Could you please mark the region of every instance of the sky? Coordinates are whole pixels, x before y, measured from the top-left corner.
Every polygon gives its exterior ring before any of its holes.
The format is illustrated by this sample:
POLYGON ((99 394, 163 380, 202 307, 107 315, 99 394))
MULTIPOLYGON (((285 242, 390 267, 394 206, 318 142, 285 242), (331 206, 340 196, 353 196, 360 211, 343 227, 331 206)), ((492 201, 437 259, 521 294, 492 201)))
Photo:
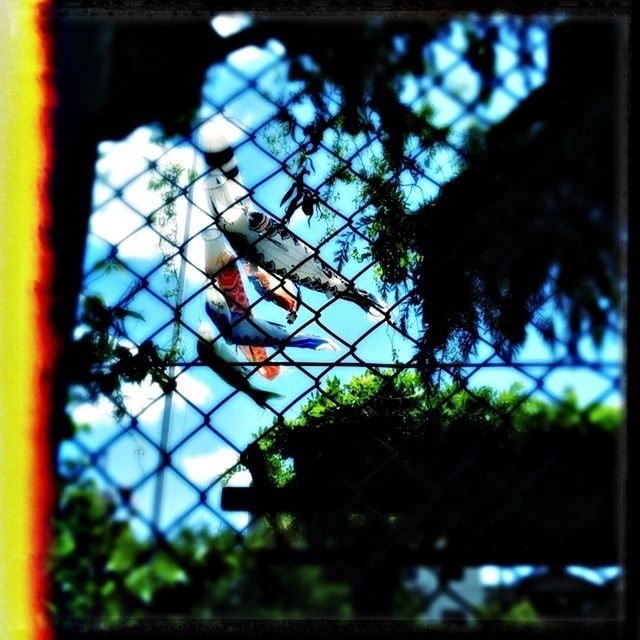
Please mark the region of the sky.
MULTIPOLYGON (((220 483, 211 484, 236 463, 238 455, 260 429, 272 425, 274 413, 235 393, 213 371, 201 366, 177 366, 177 388, 168 405, 159 387, 149 383, 123 385, 128 411, 137 418, 139 433, 127 429, 131 421, 115 422, 110 401, 70 404, 68 411, 76 423, 91 425, 62 446, 61 460, 74 460, 111 443, 88 474, 103 482, 135 487, 132 502, 143 518, 120 511, 121 517, 129 517, 138 535, 146 536, 153 513, 153 498, 157 480, 153 472, 160 459, 156 446, 162 438, 163 418, 168 417, 168 443, 173 463, 185 478, 167 470, 159 527, 170 533, 179 526, 246 527, 249 516, 220 510, 220 483), (208 509, 199 503, 197 494, 184 480, 207 492, 208 509), (201 411, 208 412, 227 399, 211 416, 211 429, 203 427, 201 411)), ((184 262, 179 256, 172 260, 176 270, 184 269, 183 311, 183 321, 194 330, 207 319, 204 309, 204 243, 198 234, 211 223, 204 188, 205 159, 188 141, 159 142, 152 125, 138 128, 122 141, 103 141, 99 146, 85 263, 84 294, 100 294, 108 305, 119 303, 141 276, 147 276, 150 290, 137 293, 127 307, 142 314, 144 320, 129 318, 125 324, 130 340, 138 344, 150 336, 159 347, 171 346, 173 327, 171 305, 164 299, 165 272, 157 267, 164 254, 157 224, 149 224, 148 217, 162 205, 161 193, 150 189, 149 161, 158 162, 161 170, 177 163, 201 176, 176 203, 177 239, 187 238, 184 262), (109 256, 113 245, 118 245, 117 257, 127 268, 123 270, 94 270, 95 265, 109 256)), ((287 148, 268 123, 278 109, 265 95, 278 99, 291 95, 297 86, 284 82, 285 49, 273 39, 263 48, 250 46, 230 54, 223 63, 212 66, 207 73, 198 120, 204 123, 213 118, 234 149, 241 175, 257 208, 279 216, 285 212, 279 201, 292 183, 269 153, 282 154, 287 148)), ((477 75, 459 55, 466 45, 461 24, 453 23, 449 36, 432 46, 429 55, 434 68, 445 73, 444 91, 425 80, 406 79, 401 96, 407 104, 426 98, 434 108, 434 125, 452 125, 451 142, 456 143, 475 119, 466 114, 464 103, 472 101, 481 87, 477 75)), ((534 392, 545 399, 559 398, 571 386, 584 404, 596 399, 615 405, 621 403, 608 374, 619 374, 623 351, 618 335, 609 334, 598 352, 586 337, 579 345, 582 358, 614 363, 603 375, 588 368, 555 367, 545 378, 543 388, 534 392)), ((496 47, 498 73, 504 80, 487 105, 478 109, 477 118, 488 123, 499 121, 544 80, 547 61, 546 33, 542 28, 530 31, 536 69, 526 73, 519 69, 512 36, 503 31, 502 44, 496 47)), ((487 346, 479 345, 473 361, 490 363, 471 376, 471 386, 487 385, 504 390, 519 381, 525 390, 535 390, 536 379, 550 370, 549 364, 567 355, 563 346, 551 351, 532 328, 517 360, 536 363, 540 366, 516 369, 501 362, 487 346)), ((294 402, 284 415, 293 418, 308 399, 316 376, 336 375, 343 383, 366 368, 318 366, 284 367, 281 376, 270 383, 254 374, 252 383, 283 395, 270 404, 276 412, 294 402)), ((345 354, 349 345, 374 326, 361 308, 338 299, 323 312, 320 320, 343 340, 339 352, 286 349, 286 356, 310 362, 358 362, 345 354)), ((363 361, 392 362, 408 362, 415 354, 414 344, 385 323, 358 344, 356 353, 363 361)), ((456 153, 445 149, 428 162, 428 178, 408 182, 407 199, 412 208, 437 195, 439 186, 457 174, 456 153)), ((291 228, 311 245, 317 245, 327 225, 315 215, 310 221, 299 209, 290 221, 291 228)), ((332 205, 346 217, 360 206, 354 187, 340 186, 332 205)), ((315 172, 307 178, 310 186, 319 185, 331 167, 331 155, 323 148, 313 157, 315 172)), ((247 25, 248 17, 219 16, 212 24, 223 36, 247 25)), ((258 317, 286 324, 284 310, 262 300, 253 308, 258 317)), ((183 363, 196 360, 196 335, 183 331, 183 363)), ((313 107, 304 101, 293 109, 300 127, 313 120, 313 107)), ((358 286, 378 294, 372 268, 356 278, 358 286)), ((324 294, 303 290, 303 301, 314 309, 328 302, 324 294)), ((248 487, 252 478, 246 470, 233 474, 229 484, 248 487)), ((364 168, 380 146, 373 144, 356 157, 364 168)), ((485 568, 484 583, 505 579, 500 569, 485 568)), ((352 278, 365 266, 350 260, 342 272, 352 278)), ((333 265, 334 242, 322 247, 322 256, 333 265)), ((303 308, 293 326, 298 328, 312 316, 303 308)), ((325 336, 324 328, 314 322, 303 331, 325 336)), ((244 282, 251 301, 259 300, 252 287, 244 282)), ((323 142, 329 147, 332 134, 328 132, 323 142)), ((425 153, 415 153, 419 160, 426 162, 425 153)), ((415 325, 409 333, 419 336, 415 325)))

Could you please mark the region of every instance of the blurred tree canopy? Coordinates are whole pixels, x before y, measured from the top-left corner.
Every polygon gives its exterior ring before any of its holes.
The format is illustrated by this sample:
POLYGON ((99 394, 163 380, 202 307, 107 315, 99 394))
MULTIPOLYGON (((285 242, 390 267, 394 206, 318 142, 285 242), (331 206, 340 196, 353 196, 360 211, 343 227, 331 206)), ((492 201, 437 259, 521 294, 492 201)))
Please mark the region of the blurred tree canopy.
MULTIPOLYGON (((551 31, 548 79, 486 135, 473 128, 462 150, 465 164, 460 174, 442 188, 437 198, 411 211, 402 190, 402 172, 417 169, 406 152, 410 141, 430 150, 447 146, 448 128, 433 125, 434 109, 426 99, 408 106, 400 98, 405 78, 431 77, 437 87, 443 79, 434 73, 424 49, 451 27, 446 19, 386 20, 305 20, 256 18, 253 24, 224 43, 215 38, 216 48, 266 44, 272 38, 284 43, 289 60, 287 80, 302 84, 302 94, 312 102, 315 114, 300 142, 294 128, 293 102, 282 106, 278 117, 300 149, 301 172, 297 177, 305 211, 309 215, 319 200, 304 187, 304 174, 326 133, 332 129, 349 136, 378 137, 384 153, 365 173, 359 198, 372 207, 355 222, 372 242, 360 260, 371 258, 378 263, 383 290, 410 290, 410 307, 421 311, 424 328, 420 351, 424 372, 433 374, 440 356, 465 358, 477 343, 479 335, 485 331, 509 357, 524 341, 526 328, 533 319, 546 340, 555 338, 552 318, 538 309, 549 296, 570 324, 569 347, 575 356, 579 334, 587 330, 598 344, 620 308, 622 223, 616 212, 616 131, 619 100, 615 62, 620 33, 615 22, 586 23, 571 21, 555 25, 551 31)), ((466 108, 470 111, 490 99, 498 82, 495 47, 499 40, 499 29, 508 29, 520 40, 519 65, 532 66, 531 52, 526 45, 527 21, 513 16, 499 27, 491 19, 463 22, 467 48, 463 56, 481 80, 478 96, 466 108)), ((115 43, 125 49, 132 36, 150 31, 138 25, 119 29, 115 43)), ((129 73, 110 76, 130 93, 140 90, 129 73)), ((339 264, 348 260, 354 234, 348 230, 341 238, 346 251, 336 256, 339 264)), ((352 181, 354 177, 340 165, 327 184, 352 181)), ((171 133, 174 119, 158 118, 171 133)))
MULTIPOLYGON (((471 452, 473 473, 500 478, 526 476, 534 468, 552 451, 560 457, 571 454, 571 458, 559 464, 558 472, 574 477, 600 469, 604 475, 584 482, 594 483, 585 492, 594 496, 607 488, 604 478, 609 476, 613 464, 614 446, 622 416, 620 408, 599 404, 580 406, 574 392, 569 391, 560 404, 531 397, 517 384, 507 391, 498 392, 488 387, 464 388, 454 385, 444 387, 435 395, 427 395, 416 372, 406 371, 397 374, 375 375, 368 373, 353 379, 343 387, 335 377, 302 408, 300 417, 286 422, 260 437, 260 449, 269 456, 267 467, 277 485, 311 482, 313 476, 322 477, 323 487, 331 488, 332 470, 343 469, 340 475, 345 479, 367 476, 364 471, 391 456, 400 466, 391 461, 378 478, 371 478, 373 499, 404 485, 412 478, 412 468, 423 470, 414 481, 442 478, 462 454, 471 452), (284 462, 286 458, 293 461, 293 477, 284 462), (582 459, 594 462, 579 465, 582 470, 572 467, 582 459)), ((463 501, 465 519, 481 506, 472 506, 477 497, 470 493, 463 501)), ((560 491, 582 491, 580 481, 573 488, 564 482, 560 491)), ((501 481, 507 491, 514 489, 512 483, 501 481)), ((538 513, 546 501, 541 492, 538 513)), ((571 495, 555 495, 572 503, 571 495)))
MULTIPOLYGON (((597 404, 581 407, 571 392, 560 405, 528 397, 517 387, 502 393, 489 388, 463 389, 447 386, 435 394, 426 394, 417 373, 403 372, 395 376, 382 377, 369 374, 355 378, 343 388, 335 378, 302 409, 300 417, 263 434, 258 442, 274 487, 285 487, 293 498, 291 526, 311 548, 336 549, 367 567, 371 558, 379 558, 367 576, 364 595, 374 593, 372 601, 362 607, 392 615, 394 594, 399 590, 403 573, 393 554, 394 548, 434 558, 434 550, 443 549, 442 559, 447 566, 489 562, 507 565, 525 562, 556 563, 614 561, 616 554, 616 455, 621 419, 620 409, 597 404)), ((247 464, 257 488, 265 481, 247 464)))
POLYGON ((351 610, 347 585, 326 578, 324 570, 318 567, 271 567, 260 564, 251 552, 252 548, 270 544, 273 535, 260 524, 241 540, 229 530, 213 533, 207 530, 183 529, 169 541, 136 538, 128 521, 114 517, 118 505, 109 492, 102 491, 91 481, 69 482, 61 494, 61 507, 53 522, 53 541, 49 568, 52 579, 51 610, 57 625, 98 617, 109 623, 133 618, 161 616, 170 622, 171 618, 244 618, 349 617, 351 610))
POLYGON ((571 23, 558 26, 552 31, 548 81, 487 134, 483 147, 469 158, 468 168, 443 188, 436 202, 418 212, 417 252, 423 257, 415 276, 425 327, 422 355, 429 371, 435 368, 435 353, 451 343, 465 356, 477 341, 480 326, 486 327, 494 340, 509 354, 524 342, 526 326, 535 319, 545 338, 554 339, 552 316, 541 317, 537 310, 546 297, 553 297, 555 310, 569 319, 569 350, 576 356, 576 344, 583 331, 589 332, 598 345, 619 310, 622 261, 622 222, 616 209, 617 117, 618 113, 615 65, 616 25, 571 23))
POLYGON ((621 418, 620 409, 599 405, 580 407, 570 394, 560 406, 526 397, 517 389, 500 393, 484 388, 469 390, 443 389, 437 396, 425 394, 417 373, 404 372, 394 377, 363 375, 343 387, 334 379, 304 407, 299 417, 261 436, 258 447, 264 465, 257 465, 255 452, 239 459, 252 473, 254 488, 275 487, 294 489, 309 504, 322 495, 340 495, 341 503, 325 511, 302 510, 263 519, 243 539, 232 533, 183 530, 169 540, 138 540, 127 521, 114 518, 116 501, 89 482, 68 480, 62 491, 59 510, 55 518, 51 563, 53 611, 58 619, 100 616, 116 621, 128 615, 151 615, 219 617, 349 617, 353 615, 416 617, 426 608, 426 596, 409 583, 410 571, 392 554, 396 550, 427 554, 444 545, 446 564, 455 574, 469 558, 471 564, 491 557, 542 564, 608 558, 615 545, 615 453, 621 418), (338 549, 344 560, 336 565, 271 565, 252 552, 284 546, 294 549, 338 549))

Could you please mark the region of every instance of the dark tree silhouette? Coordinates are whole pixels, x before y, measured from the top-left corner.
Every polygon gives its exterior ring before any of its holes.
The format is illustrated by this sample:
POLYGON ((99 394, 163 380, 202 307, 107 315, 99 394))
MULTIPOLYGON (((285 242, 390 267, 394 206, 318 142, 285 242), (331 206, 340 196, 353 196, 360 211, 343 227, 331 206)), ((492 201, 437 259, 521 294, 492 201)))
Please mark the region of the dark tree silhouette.
POLYGON ((618 215, 616 182, 618 94, 615 62, 619 33, 615 23, 571 23, 558 26, 552 31, 548 81, 488 133, 483 149, 470 158, 468 169, 444 187, 436 201, 418 212, 417 250, 423 259, 417 274, 417 301, 422 307, 425 329, 422 353, 428 371, 436 368, 436 354, 451 343, 464 356, 474 347, 483 324, 508 356, 524 342, 526 326, 535 319, 546 337, 553 338, 551 317, 540 317, 536 312, 547 295, 554 299, 555 309, 568 317, 570 328, 570 348, 575 355, 577 340, 586 329, 598 343, 619 310, 623 222, 618 215))

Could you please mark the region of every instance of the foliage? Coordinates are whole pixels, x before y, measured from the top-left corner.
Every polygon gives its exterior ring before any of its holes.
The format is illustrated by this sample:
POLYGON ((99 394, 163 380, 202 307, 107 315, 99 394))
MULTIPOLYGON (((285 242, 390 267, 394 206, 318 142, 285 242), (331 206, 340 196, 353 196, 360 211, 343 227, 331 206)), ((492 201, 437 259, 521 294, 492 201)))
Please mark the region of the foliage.
POLYGON ((520 624, 525 623, 538 623, 541 619, 535 608, 529 599, 522 599, 514 603, 504 606, 494 603, 478 608, 477 613, 479 620, 483 621, 503 620, 501 621, 516 623, 520 624))
POLYGON ((166 371, 166 364, 173 354, 162 353, 149 339, 136 348, 132 347, 126 338, 123 321, 131 317, 144 320, 140 314, 118 305, 109 308, 99 296, 86 296, 82 304, 82 311, 80 317, 80 328, 84 330, 80 336, 73 341, 67 361, 69 381, 81 395, 83 400, 95 400, 101 393, 113 401, 118 416, 122 417, 126 411, 121 390, 122 382, 141 383, 148 375, 166 394, 175 388, 175 380, 169 377, 166 371))
MULTIPOLYGON (((171 304, 178 305, 181 299, 182 291, 176 257, 179 253, 179 249, 181 242, 178 236, 178 227, 176 213, 176 201, 185 194, 186 186, 182 186, 181 179, 186 170, 180 164, 171 164, 162 168, 155 167, 159 177, 151 177, 148 186, 151 191, 160 191, 163 202, 163 206, 149 218, 149 222, 153 224, 159 231, 158 245, 163 257, 163 268, 166 287, 163 294, 171 304)), ((190 170, 186 177, 188 184, 192 183, 197 177, 194 171, 190 170)))
MULTIPOLYGON (((180 324, 176 321, 171 347, 162 351, 150 340, 145 341, 137 347, 128 340, 124 322, 128 317, 144 321, 143 315, 120 305, 108 307, 99 296, 92 295, 84 298, 79 323, 83 333, 72 342, 68 368, 68 381, 82 400, 94 400, 101 394, 110 398, 114 404, 117 418, 122 418, 127 413, 120 386, 126 382, 140 383, 148 377, 166 393, 175 389, 175 381, 167 372, 167 366, 180 354, 180 324)), ((163 205, 149 221, 160 229, 159 246, 164 258, 163 265, 166 287, 164 294, 170 302, 177 304, 181 298, 181 288, 178 270, 174 256, 178 244, 175 202, 184 192, 179 182, 185 170, 180 165, 170 165, 149 182, 149 188, 162 193, 163 205)), ((122 265, 115 256, 110 256, 97 267, 109 271, 121 269, 122 265)), ((193 172, 188 172, 187 179, 192 181, 196 178, 193 172)))
MULTIPOLYGON (((448 386, 435 395, 425 393, 418 375, 409 371, 393 376, 388 372, 368 373, 343 386, 334 378, 304 406, 299 416, 279 428, 259 433, 259 449, 265 457, 268 480, 281 487, 297 487, 312 501, 318 490, 329 493, 338 487, 355 486, 370 508, 338 509, 329 517, 305 512, 264 519, 241 539, 229 531, 181 530, 166 542, 136 538, 129 523, 115 518, 116 501, 89 482, 71 482, 63 489, 60 509, 55 519, 51 569, 54 585, 52 607, 57 620, 97 616, 110 620, 149 615, 204 617, 352 617, 355 613, 415 617, 425 609, 425 595, 407 584, 405 569, 379 550, 393 550, 398 544, 412 550, 427 549, 444 537, 448 545, 465 544, 486 553, 513 535, 509 528, 518 526, 517 549, 541 542, 549 552, 560 534, 567 544, 583 547, 603 542, 599 532, 612 526, 600 503, 612 503, 611 471, 614 459, 612 447, 620 422, 620 409, 599 405, 580 407, 574 394, 568 394, 564 403, 556 406, 535 398, 526 398, 517 387, 503 393, 485 388, 461 391, 448 386), (325 567, 263 564, 257 551, 284 544, 296 548, 340 548, 349 561, 325 567), (473 530, 513 501, 517 495, 528 514, 512 510, 497 526, 482 533, 473 530), (421 497, 408 512, 404 505, 390 514, 383 498, 411 494, 412 485, 421 497), (540 466, 547 472, 522 494, 520 480, 540 466), (428 498, 428 510, 414 510, 428 498)), ((257 487, 255 459, 244 453, 240 461, 251 471, 257 487)), ((512 615, 529 617, 530 611, 520 606, 512 615)))
POLYGON ((614 554, 616 436, 622 419, 620 409, 597 404, 580 406, 574 393, 569 392, 559 405, 526 395, 517 385, 502 393, 486 387, 462 390, 451 384, 435 393, 425 393, 418 374, 406 371, 394 376, 389 373, 360 375, 343 388, 334 377, 302 410, 299 417, 273 429, 259 441, 276 483, 282 484, 279 476, 293 468, 293 476, 284 486, 295 489, 308 502, 337 494, 337 504, 352 503, 353 509, 329 509, 331 516, 305 511, 294 515, 295 529, 307 544, 365 554, 379 548, 407 547, 427 553, 437 544, 458 550, 458 562, 492 554, 507 564, 533 557, 562 562, 569 557, 592 557, 594 548, 614 554))
POLYGON ((116 618, 121 610, 131 606, 132 602, 117 571, 111 571, 109 567, 117 568, 136 552, 128 524, 112 520, 116 505, 105 496, 101 494, 90 483, 83 482, 70 486, 62 493, 58 513, 52 524, 53 540, 49 561, 49 570, 52 576, 52 591, 50 608, 55 617, 73 616, 78 618, 99 615, 109 619, 116 618))
POLYGON ((615 218, 614 85, 613 61, 616 31, 611 25, 565 25, 557 26, 552 35, 549 80, 488 133, 483 149, 470 157, 467 170, 443 187, 437 200, 417 212, 416 252, 423 257, 416 280, 416 302, 421 306, 425 330, 421 354, 427 371, 435 371, 438 353, 448 349, 464 358, 474 346, 482 326, 508 355, 524 342, 526 326, 534 319, 547 339, 554 340, 552 316, 540 314, 539 308, 548 296, 554 300, 554 313, 561 312, 568 320, 572 355, 582 331, 588 331, 597 344, 616 316, 620 290, 619 223, 615 218))
POLYGON ((523 393, 521 386, 516 384, 506 391, 497 391, 489 387, 462 388, 452 382, 433 394, 426 393, 421 378, 416 372, 407 370, 399 373, 389 371, 363 374, 342 387, 337 377, 330 377, 321 391, 314 394, 301 410, 300 417, 288 421, 261 439, 265 451, 289 456, 293 451, 289 449, 296 438, 321 432, 326 436, 329 432, 344 433, 338 425, 346 425, 349 430, 369 428, 387 434, 387 439, 405 453, 415 452, 417 447, 427 451, 431 445, 424 440, 430 435, 476 439, 491 436, 505 441, 506 445, 545 433, 559 434, 571 429, 571 436, 589 433, 593 430, 605 433, 615 432, 621 422, 620 408, 597 404, 580 407, 576 393, 568 389, 563 401, 556 404, 523 393))
MULTIPOLYGON (((260 133, 286 160, 293 184, 283 199, 285 220, 298 207, 325 220, 331 235, 340 221, 330 207, 336 184, 349 185, 361 211, 339 235, 338 267, 348 260, 376 261, 382 292, 403 300, 402 323, 416 311, 422 315, 421 364, 427 374, 433 374, 440 358, 466 358, 483 331, 511 354, 523 343, 526 326, 533 320, 547 339, 554 337, 550 317, 537 313, 545 297, 554 296, 555 308, 570 320, 573 350, 579 333, 586 329, 598 342, 616 314, 619 294, 619 232, 613 205, 615 155, 610 141, 615 139, 613 49, 617 35, 612 25, 568 23, 553 27, 547 84, 524 100, 507 119, 485 135, 478 126, 468 128, 466 141, 453 145, 448 127, 435 126, 437 114, 427 90, 421 89, 409 105, 401 99, 407 79, 442 86, 431 45, 453 28, 450 20, 428 19, 409 22, 376 19, 332 22, 283 21, 255 18, 253 25, 223 42, 231 48, 277 40, 284 44, 289 62, 286 75, 292 95, 282 96, 275 120, 260 133), (460 175, 442 188, 436 200, 410 205, 406 197, 407 175, 416 189, 420 171, 433 176, 440 152, 454 149, 461 160, 460 175), (306 171, 312 171, 313 157, 324 148, 335 154, 336 161, 317 190, 305 184, 306 171), (293 112, 303 102, 312 106, 314 119, 300 129, 293 112)), ((517 45, 518 67, 525 71, 534 66, 529 34, 538 19, 506 18, 476 18, 461 22, 465 50, 459 54, 479 76, 479 93, 466 108, 470 114, 481 104, 490 104, 500 79, 497 69, 497 48, 504 33, 517 45)), ((179 175, 173 168, 153 188, 167 188, 167 217, 175 195, 180 193, 179 175)))
MULTIPOLYGON (((290 100, 282 100, 277 135, 271 131, 264 137, 274 152, 297 157, 294 181, 283 201, 297 188, 298 200, 292 200, 284 216, 285 221, 301 203, 307 216, 316 210, 327 223, 329 235, 335 231, 335 218, 330 207, 337 185, 352 185, 356 191, 355 202, 366 207, 339 236, 340 249, 335 257, 339 268, 349 259, 380 261, 379 274, 384 293, 401 285, 409 286, 417 260, 413 245, 413 222, 404 197, 403 171, 415 176, 420 168, 407 150, 413 145, 427 149, 445 142, 449 129, 432 124, 436 113, 428 99, 422 96, 409 106, 400 98, 407 79, 419 81, 431 72, 428 46, 451 28, 447 22, 423 20, 416 23, 370 20, 310 25, 293 22, 277 26, 272 34, 285 44, 290 60, 288 78, 291 84, 303 86, 290 100), (312 158, 326 142, 328 132, 335 139, 329 145, 335 161, 315 198, 312 190, 304 186, 304 174, 313 169, 312 158), (313 106, 314 118, 304 129, 301 139, 292 109, 303 100, 313 106), (360 250, 353 243, 364 234, 371 245, 360 250), (286 144, 288 137, 295 145, 286 144)), ((488 88, 495 77, 494 65, 487 55, 472 55, 479 47, 485 27, 479 22, 465 24, 465 30, 472 66, 481 69, 488 88)), ((421 161, 430 166, 434 153, 426 153, 421 161)), ((485 101, 492 94, 490 89, 478 101, 485 101)))
MULTIPOLYGON (((315 119, 305 129, 304 153, 312 154, 317 150, 325 132, 334 127, 352 137, 380 135, 386 160, 396 169, 402 164, 406 142, 413 135, 424 137, 438 131, 425 116, 428 112, 417 113, 400 99, 404 80, 409 76, 420 79, 429 71, 424 49, 450 27, 446 22, 430 20, 408 22, 398 21, 364 20, 314 23, 292 21, 276 25, 271 22, 271 36, 283 42, 290 58, 288 78, 292 83, 301 83, 305 90, 294 96, 294 103, 307 98, 315 109, 315 119), (339 113, 335 114, 335 104, 339 103, 339 113)), ((478 56, 472 56, 474 65, 481 64, 488 85, 495 76, 494 65, 478 56)), ((467 35, 480 39, 484 30, 482 25, 467 23, 467 35)), ((290 106, 281 111, 281 120, 293 127, 293 119, 289 112, 290 106)), ((469 38, 470 51, 478 49, 469 38)))
POLYGON ((290 618, 303 617, 310 612, 320 616, 341 617, 350 613, 345 586, 327 579, 319 567, 283 568, 263 566, 248 550, 253 546, 262 546, 270 543, 270 533, 259 526, 247 535, 242 546, 229 531, 213 534, 206 530, 181 529, 168 543, 160 545, 153 539, 137 539, 128 521, 115 518, 116 504, 112 496, 99 490, 95 483, 87 481, 68 484, 62 491, 60 509, 53 522, 54 541, 52 546, 49 569, 52 579, 51 610, 57 622, 94 617, 113 622, 125 619, 161 615, 165 617, 283 617, 290 618))
MULTIPOLYGON (((193 169, 186 172, 186 186, 180 184, 186 169, 178 164, 170 164, 162 169, 155 165, 150 166, 159 174, 150 179, 148 186, 150 190, 161 192, 163 206, 148 219, 159 230, 158 245, 163 257, 162 265, 165 283, 165 288, 162 293, 174 308, 179 309, 182 300, 183 290, 183 285, 179 267, 181 252, 181 241, 178 237, 178 222, 176 214, 176 201, 186 193, 186 189, 196 180, 197 176, 193 169)), ((173 332, 170 350, 176 356, 181 354, 182 333, 180 322, 176 321, 173 326, 173 332)))

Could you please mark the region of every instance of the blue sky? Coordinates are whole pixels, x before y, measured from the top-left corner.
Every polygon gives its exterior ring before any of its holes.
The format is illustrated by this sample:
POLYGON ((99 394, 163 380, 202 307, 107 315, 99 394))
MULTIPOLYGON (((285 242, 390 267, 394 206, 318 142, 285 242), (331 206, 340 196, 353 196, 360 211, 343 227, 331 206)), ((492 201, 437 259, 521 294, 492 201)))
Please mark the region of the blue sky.
MULTIPOLYGON (((123 140, 101 142, 85 262, 85 294, 100 294, 108 304, 118 304, 138 279, 128 271, 92 271, 93 266, 108 256, 113 245, 118 245, 118 259, 137 275, 147 275, 157 266, 167 248, 146 218, 162 205, 160 194, 149 189, 148 161, 158 161, 162 170, 174 162, 201 175, 187 195, 176 201, 177 238, 188 237, 185 264, 179 256, 172 260, 176 269, 184 268, 184 300, 197 294, 183 309, 183 321, 194 330, 206 318, 204 307, 203 241, 198 235, 210 222, 202 178, 206 168, 202 157, 189 142, 156 143, 153 127, 140 127, 123 140)), ((228 56, 226 62, 212 66, 207 73, 199 119, 202 123, 214 118, 235 149, 240 171, 257 207, 282 216, 281 198, 291 183, 277 162, 251 140, 277 155, 288 151, 282 140, 275 151, 267 137, 279 134, 266 125, 277 109, 260 91, 275 99, 291 95, 296 87, 284 82, 284 47, 273 39, 264 48, 246 47, 228 56), (247 79, 257 78, 257 89, 248 88, 247 79)), ((275 413, 260 408, 240 394, 236 394, 210 370, 202 366, 176 367, 178 392, 172 397, 169 448, 184 443, 173 453, 172 463, 202 491, 235 463, 238 455, 260 428, 271 426, 275 413), (197 409, 207 412, 230 396, 212 415, 211 429, 201 428, 202 418, 197 409)), ((133 494, 133 505, 150 520, 156 480, 152 473, 160 458, 152 442, 159 443, 166 400, 157 386, 146 383, 124 386, 127 405, 144 436, 127 430, 128 422, 116 423, 109 400, 71 405, 68 410, 76 422, 92 425, 63 447, 62 458, 73 459, 112 441, 98 464, 118 486, 131 486, 148 477, 133 494)), ((453 124, 451 141, 455 144, 476 119, 466 114, 464 103, 472 101, 479 90, 479 78, 459 54, 465 47, 462 25, 454 22, 450 34, 431 47, 430 60, 436 69, 445 73, 443 91, 425 79, 406 78, 401 98, 408 103, 427 99, 435 109, 435 125, 453 124)), ((510 34, 504 31, 497 53, 497 67, 504 80, 487 105, 478 109, 477 118, 486 123, 499 121, 544 80, 547 59, 546 34, 541 28, 530 33, 537 69, 524 73, 519 69, 510 34)), ((552 353, 533 329, 516 359, 540 365, 517 370, 501 362, 487 346, 479 345, 473 361, 490 364, 472 375, 471 386, 488 385, 503 390, 518 381, 533 391, 536 379, 550 370, 549 364, 567 355, 561 346, 552 353)), ((219 482, 208 492, 208 502, 218 515, 197 504, 198 494, 171 470, 166 475, 161 528, 170 527, 184 512, 190 514, 182 525, 242 528, 249 522, 245 513, 221 513, 219 482)), ((173 329, 171 307, 163 302, 164 272, 160 268, 147 278, 156 297, 145 291, 135 295, 128 307, 143 314, 144 320, 129 319, 126 325, 131 340, 138 344, 151 335, 158 346, 170 347, 173 329)), ((285 415, 293 418, 307 399, 314 382, 309 376, 336 375, 344 382, 366 370, 361 367, 284 367, 281 376, 271 383, 254 374, 251 381, 284 397, 271 403, 276 412, 298 398, 285 415)), ((584 404, 595 398, 614 405, 621 401, 608 376, 587 368, 557 367, 546 376, 543 388, 535 393, 547 398, 559 397, 570 386, 584 404)), ((455 176, 459 162, 454 151, 440 150, 425 166, 430 178, 407 179, 407 199, 412 208, 437 195, 440 185, 455 176)), ((407 362, 414 356, 414 346, 386 323, 376 328, 356 349, 363 361, 392 362, 394 349, 399 362, 407 362)), ((374 325, 359 307, 337 299, 322 313, 321 321, 349 345, 374 325)), ((614 364, 603 373, 619 372, 623 348, 617 335, 610 334, 599 352, 587 338, 580 342, 580 355, 586 360, 603 360, 614 364)), ((310 224, 300 210, 293 216, 290 227, 310 244, 316 245, 327 229, 326 223, 314 216, 310 224)), ((287 357, 313 362, 356 362, 343 347, 337 352, 286 349, 287 357)), ((342 185, 331 204, 346 217, 360 206, 354 186, 342 185)), ((323 182, 333 161, 329 152, 322 148, 314 157, 315 172, 307 178, 311 187, 323 182)), ((285 323, 285 311, 266 301, 259 301, 254 310, 259 317, 285 323)), ((197 356, 195 334, 183 332, 183 362, 193 362, 197 356)), ((312 106, 304 102, 293 109, 301 127, 313 118, 312 106)), ((314 309, 328 302, 324 294, 303 290, 303 301, 314 309)), ((357 278, 359 287, 378 293, 372 268, 357 278)), ((355 165, 366 168, 379 147, 376 143, 356 156, 355 165)), ((251 476, 243 470, 232 476, 231 484, 248 486, 251 476)), ((350 260, 342 272, 352 278, 365 266, 350 260)), ((322 255, 333 264, 334 242, 322 247, 322 255)), ((142 519, 133 516, 132 522, 141 536, 148 530, 142 519)), ((303 331, 325 336, 324 329, 313 322, 303 331)), ((312 315, 303 308, 294 326, 302 326, 312 315)), ((252 301, 258 299, 248 282, 245 287, 252 301)), ((323 142, 329 147, 335 134, 328 133, 323 142)), ((358 150, 357 139, 347 151, 358 150)), ((425 152, 415 154, 426 163, 425 152)))

